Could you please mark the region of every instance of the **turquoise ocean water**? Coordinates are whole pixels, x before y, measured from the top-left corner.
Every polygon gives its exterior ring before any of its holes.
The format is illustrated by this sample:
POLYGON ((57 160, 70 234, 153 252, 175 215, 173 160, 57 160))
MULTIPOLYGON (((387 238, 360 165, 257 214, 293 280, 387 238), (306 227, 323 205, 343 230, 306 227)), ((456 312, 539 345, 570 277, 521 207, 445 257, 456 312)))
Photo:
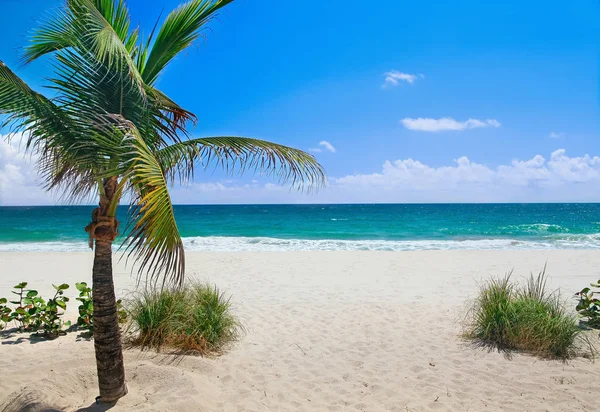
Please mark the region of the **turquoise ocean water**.
MULTIPOLYGON (((363 204, 359 205, 175 205, 176 218, 187 250, 231 251, 330 250, 417 250, 440 249, 505 249, 600 248, 600 204, 363 204)), ((87 236, 83 229, 89 221, 93 206, 48 207, 0 207, 0 251, 68 251, 87 250, 87 236)), ((119 218, 124 219, 128 210, 124 207, 119 210, 119 218)))

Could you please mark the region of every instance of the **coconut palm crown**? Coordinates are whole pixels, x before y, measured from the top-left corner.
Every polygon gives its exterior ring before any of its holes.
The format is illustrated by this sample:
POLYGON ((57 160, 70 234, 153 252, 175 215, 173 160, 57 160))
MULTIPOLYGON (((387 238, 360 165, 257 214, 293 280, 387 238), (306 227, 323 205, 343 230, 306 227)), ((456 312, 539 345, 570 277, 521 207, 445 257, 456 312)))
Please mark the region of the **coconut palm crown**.
POLYGON ((49 98, 33 90, 0 60, 0 113, 3 126, 26 135, 25 149, 38 156, 37 166, 47 189, 59 189, 67 199, 76 200, 98 196, 99 202, 86 229, 95 254, 93 269, 94 338, 101 401, 111 402, 126 394, 121 341, 117 318, 112 272, 112 244, 119 232, 116 209, 122 199, 130 199, 130 211, 125 228, 124 252, 136 262, 140 272, 152 280, 162 279, 182 283, 185 271, 184 251, 168 189, 176 180, 185 183, 191 180, 197 167, 222 166, 231 172, 250 170, 299 188, 315 187, 325 183, 324 171, 313 156, 302 151, 262 140, 231 136, 190 138, 188 127, 196 122, 196 115, 181 107, 156 87, 157 80, 171 61, 201 36, 203 28, 218 11, 234 0, 192 0, 174 10, 145 38, 131 26, 129 12, 123 0, 66 0, 64 6, 49 17, 33 34, 23 56, 23 62, 28 63, 47 55, 51 56, 53 75, 48 80, 49 98))

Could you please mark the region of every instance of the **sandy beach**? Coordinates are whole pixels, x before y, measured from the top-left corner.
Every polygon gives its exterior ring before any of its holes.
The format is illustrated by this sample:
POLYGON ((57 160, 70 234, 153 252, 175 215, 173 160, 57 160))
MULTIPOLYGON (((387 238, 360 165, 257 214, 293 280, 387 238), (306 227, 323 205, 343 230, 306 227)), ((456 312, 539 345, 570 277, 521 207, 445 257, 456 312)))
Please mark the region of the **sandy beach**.
MULTIPOLYGON (((538 271, 547 261, 550 287, 561 289, 566 297, 599 277, 600 255, 595 251, 550 250, 544 251, 316 252, 188 253, 188 277, 211 281, 232 295, 235 311, 248 329, 243 339, 218 358, 180 357, 128 349, 125 353, 127 379, 130 393, 109 410, 114 411, 404 411, 440 410, 591 411, 600 409, 597 388, 600 377, 600 366, 582 357, 565 363, 516 354, 512 356, 476 349, 460 337, 467 301, 475 295, 478 282, 514 269, 516 280, 538 271)), ((0 411, 15 411, 24 405, 37 405, 38 410, 79 411, 106 410, 93 404, 97 392, 93 343, 75 332, 51 341, 39 341, 20 336, 0 339, 0 411)), ((0 253, 0 297, 9 295, 10 288, 21 280, 48 296, 52 282, 72 284, 68 296, 75 298, 74 282, 90 280, 92 253, 6 253, 0 253)), ((135 285, 129 270, 121 263, 115 263, 115 281, 119 296, 125 297, 135 285)), ((73 317, 77 304, 72 300, 68 316, 73 317)))

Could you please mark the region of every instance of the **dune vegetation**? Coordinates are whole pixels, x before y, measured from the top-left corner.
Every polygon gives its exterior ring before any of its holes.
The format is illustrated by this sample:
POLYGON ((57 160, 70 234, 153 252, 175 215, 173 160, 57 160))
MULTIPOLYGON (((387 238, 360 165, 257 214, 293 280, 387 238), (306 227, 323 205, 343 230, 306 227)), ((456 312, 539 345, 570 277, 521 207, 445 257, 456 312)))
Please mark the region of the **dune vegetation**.
POLYGON ((176 352, 206 354, 219 352, 228 344, 237 340, 243 331, 241 324, 232 313, 230 299, 215 286, 201 283, 188 283, 184 287, 176 288, 155 289, 138 293, 125 304, 130 322, 126 334, 128 343, 134 346, 139 346, 143 349, 172 350, 176 352))
POLYGON ((530 353, 541 357, 566 359, 580 355, 590 355, 591 347, 579 325, 577 317, 566 309, 558 291, 548 291, 545 267, 537 276, 531 275, 524 285, 513 282, 511 271, 504 278, 494 278, 481 285, 478 295, 471 305, 468 318, 466 336, 482 346, 505 351, 516 350, 530 353))

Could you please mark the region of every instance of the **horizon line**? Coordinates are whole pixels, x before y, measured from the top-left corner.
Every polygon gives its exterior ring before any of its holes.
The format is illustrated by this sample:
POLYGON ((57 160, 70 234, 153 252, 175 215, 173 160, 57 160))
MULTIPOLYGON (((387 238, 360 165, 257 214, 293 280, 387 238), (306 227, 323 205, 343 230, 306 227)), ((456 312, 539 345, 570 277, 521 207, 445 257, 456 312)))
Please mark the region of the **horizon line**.
MULTIPOLYGON (((544 202, 404 202, 351 202, 329 203, 183 203, 173 204, 173 206, 320 206, 343 205, 496 205, 517 204, 521 205, 530 204, 540 205, 547 204, 600 204, 600 201, 546 201, 544 202)), ((97 206, 97 204, 54 204, 28 205, 24 204, 22 205, 0 205, 0 208, 19 207, 90 207, 97 206)), ((119 204, 119 207, 128 207, 128 204, 119 204)))

